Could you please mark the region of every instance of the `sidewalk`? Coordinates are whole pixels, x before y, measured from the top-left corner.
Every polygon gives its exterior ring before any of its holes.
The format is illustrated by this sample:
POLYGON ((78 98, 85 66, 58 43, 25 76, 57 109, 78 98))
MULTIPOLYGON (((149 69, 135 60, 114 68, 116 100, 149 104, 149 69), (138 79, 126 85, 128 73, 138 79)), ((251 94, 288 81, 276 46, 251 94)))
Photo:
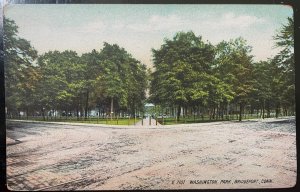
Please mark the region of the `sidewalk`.
POLYGON ((151 122, 150 119, 150 117, 148 117, 144 118, 143 120, 141 120, 134 125, 137 126, 148 127, 161 126, 161 125, 158 121, 156 125, 156 120, 151 118, 151 122))

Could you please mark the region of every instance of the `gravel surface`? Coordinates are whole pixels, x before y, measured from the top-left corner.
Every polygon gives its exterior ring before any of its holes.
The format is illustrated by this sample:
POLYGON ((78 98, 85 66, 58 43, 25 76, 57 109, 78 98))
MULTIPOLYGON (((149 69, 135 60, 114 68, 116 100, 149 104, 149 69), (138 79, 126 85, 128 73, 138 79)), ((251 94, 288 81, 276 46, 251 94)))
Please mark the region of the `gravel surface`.
POLYGON ((192 189, 215 188, 270 188, 293 187, 296 182, 296 132, 295 117, 288 118, 224 122, 160 126, 112 126, 69 123, 45 123, 14 121, 7 121, 7 180, 8 188, 12 190, 90 190, 113 189, 192 189))

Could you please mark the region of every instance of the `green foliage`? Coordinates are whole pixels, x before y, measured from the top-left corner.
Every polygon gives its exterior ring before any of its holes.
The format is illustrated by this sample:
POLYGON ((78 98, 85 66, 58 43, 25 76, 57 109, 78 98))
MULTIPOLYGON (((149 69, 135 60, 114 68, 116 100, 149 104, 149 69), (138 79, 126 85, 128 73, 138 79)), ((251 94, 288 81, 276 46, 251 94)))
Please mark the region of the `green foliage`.
POLYGON ((159 104, 167 105, 190 106, 196 105, 209 106, 213 107, 223 102, 230 102, 233 98, 233 93, 231 85, 227 84, 215 75, 216 66, 214 65, 216 54, 216 48, 209 43, 204 43, 201 37, 196 37, 193 32, 186 32, 188 33, 179 32, 174 36, 173 40, 166 39, 164 43, 159 50, 153 50, 154 64, 156 70, 152 75, 152 79, 150 91, 152 102, 159 104))
MULTIPOLYGON (((102 93, 104 97, 114 100, 114 107, 117 111, 122 110, 129 110, 132 114, 137 107, 142 107, 145 96, 145 90, 147 87, 147 81, 146 66, 142 64, 134 58, 122 48, 115 44, 111 45, 107 43, 104 43, 104 46, 99 55, 100 64, 103 69, 103 73, 101 73, 101 77, 98 78, 98 85, 102 87, 103 89, 102 93)), ((105 101, 103 104, 100 100, 99 105, 105 105, 105 101)))
POLYGON ((17 113, 21 110, 25 110, 29 108, 34 112, 41 112, 44 116, 46 111, 61 111, 61 113, 67 113, 71 111, 75 111, 77 116, 84 111, 87 116, 89 110, 96 107, 101 107, 107 114, 111 98, 115 100, 114 110, 120 110, 134 112, 138 107, 142 108, 145 97, 145 90, 147 87, 147 75, 146 66, 142 64, 131 56, 125 49, 121 48, 117 45, 111 45, 105 42, 103 48, 100 52, 93 50, 80 56, 74 51, 67 50, 62 52, 56 51, 50 51, 41 55, 37 59, 37 53, 27 40, 17 37, 17 27, 12 20, 5 19, 4 23, 5 67, 6 97, 6 105, 11 113, 17 113))
POLYGON ((285 108, 290 108, 295 111, 295 71, 294 48, 294 19, 292 18, 288 18, 287 20, 287 24, 282 26, 282 27, 279 31, 275 36, 274 38, 276 42, 276 46, 280 48, 282 48, 281 52, 273 58, 272 63, 277 66, 281 70, 280 77, 277 81, 284 86, 283 87, 281 94, 280 93, 282 100, 280 101, 284 104, 285 108))
POLYGON ((289 17, 287 19, 288 21, 286 25, 283 25, 279 32, 275 35, 274 39, 276 42, 276 46, 290 49, 294 49, 294 19, 289 17))
POLYGON ((60 111, 61 115, 71 112, 76 115, 78 120, 84 113, 86 118, 90 109, 96 109, 103 115, 121 114, 134 116, 137 111, 143 111, 146 94, 146 89, 150 88, 150 95, 147 101, 155 104, 155 113, 165 114, 166 108, 173 110, 173 114, 177 113, 177 122, 195 121, 196 113, 203 122, 203 113, 208 121, 215 120, 226 115, 239 114, 239 120, 243 119, 242 114, 247 107, 251 109, 251 113, 261 111, 263 118, 266 110, 267 118, 270 114, 272 109, 276 110, 277 117, 281 110, 295 112, 295 80, 293 19, 289 18, 287 24, 282 26, 274 38, 277 47, 283 48, 279 54, 266 61, 252 62, 251 48, 244 39, 240 37, 229 41, 223 41, 214 46, 208 42, 204 42, 201 36, 197 36, 192 32, 179 32, 171 39, 166 39, 159 49, 152 49, 154 66, 153 72, 122 48, 115 44, 104 43, 101 51, 93 50, 80 56, 74 51, 69 50, 61 51, 50 51, 38 56, 37 52, 27 40, 18 37, 18 28, 14 21, 4 18, 4 56, 6 99, 6 105, 9 115, 17 115, 21 110, 27 113, 44 115, 48 112, 60 111), (190 116, 183 120, 179 120, 183 108, 183 117, 190 116))
POLYGON ((154 64, 156 70, 153 74, 150 92, 153 96, 152 101, 162 101, 166 102, 172 100, 172 103, 179 104, 183 104, 188 102, 189 93, 194 91, 187 91, 187 89, 192 89, 193 83, 193 77, 197 77, 194 71, 198 72, 202 70, 206 72, 210 63, 209 59, 213 57, 214 52, 212 46, 208 44, 204 44, 201 39, 201 37, 196 37, 193 32, 189 32, 185 33, 181 32, 176 34, 172 40, 165 39, 165 44, 161 46, 160 50, 153 50, 154 64), (208 52, 207 57, 198 57, 204 52, 208 52), (165 94, 167 98, 163 96, 165 94))
POLYGON ((6 106, 10 114, 17 113, 22 109, 28 108, 29 104, 35 101, 27 97, 33 93, 34 87, 39 75, 33 63, 37 56, 37 52, 30 44, 30 42, 17 36, 18 28, 14 21, 4 18, 4 32, 3 36, 4 48, 4 66, 5 74, 6 106), (28 100, 28 102, 24 101, 28 100))
POLYGON ((59 51, 49 52, 39 57, 39 65, 44 75, 43 81, 40 81, 40 92, 45 94, 40 96, 45 99, 41 103, 50 109, 58 109, 68 111, 76 110, 78 112, 84 108, 86 116, 89 108, 102 107, 109 113, 108 109, 110 104, 109 102, 112 98, 114 101, 114 106, 111 106, 116 110, 126 110, 130 108, 130 103, 141 103, 145 97, 146 79, 146 67, 132 57, 122 48, 117 45, 111 45, 105 42, 103 49, 98 53, 95 49, 90 53, 83 54, 80 58, 75 52, 71 51, 57 52, 59 51), (44 86, 51 87, 51 89, 42 91, 44 86))

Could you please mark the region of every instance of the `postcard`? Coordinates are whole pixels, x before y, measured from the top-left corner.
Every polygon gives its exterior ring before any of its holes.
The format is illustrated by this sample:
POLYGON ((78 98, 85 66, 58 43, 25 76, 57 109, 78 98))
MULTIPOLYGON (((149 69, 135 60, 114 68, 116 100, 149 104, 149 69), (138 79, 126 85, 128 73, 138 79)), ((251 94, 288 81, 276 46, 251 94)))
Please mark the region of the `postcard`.
POLYGON ((41 4, 7 3, 4 8, 3 26, 5 85, 7 188, 13 191, 52 190, 123 190, 140 189, 145 190, 178 189, 219 189, 290 188, 295 186, 297 177, 295 97, 294 26, 293 7, 279 4, 41 4))

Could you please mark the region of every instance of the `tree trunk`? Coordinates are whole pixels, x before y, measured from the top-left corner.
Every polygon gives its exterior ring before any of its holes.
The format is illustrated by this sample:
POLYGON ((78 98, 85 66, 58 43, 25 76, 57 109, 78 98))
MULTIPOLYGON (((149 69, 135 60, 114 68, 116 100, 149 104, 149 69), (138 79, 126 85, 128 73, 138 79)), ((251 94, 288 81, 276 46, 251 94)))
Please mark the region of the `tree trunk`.
POLYGON ((85 115, 83 115, 84 113, 83 107, 80 107, 80 119, 83 119, 81 118, 85 115))
POLYGON ((184 122, 186 123, 187 109, 187 107, 184 107, 183 110, 183 114, 184 122))
POLYGON ((162 125, 164 125, 164 109, 162 109, 162 125))
POLYGON ((76 110, 77 122, 79 119, 79 110, 77 105, 76 110))
POLYGON ((240 103, 239 117, 239 121, 242 121, 242 115, 243 109, 243 105, 244 104, 240 103))
POLYGON ((136 122, 136 107, 134 105, 134 125, 136 122))
POLYGON ((177 123, 177 115, 176 108, 177 107, 173 106, 173 114, 172 114, 175 119, 175 123, 177 123))
POLYGON ((88 111, 89 97, 89 91, 88 89, 86 93, 86 97, 85 110, 85 118, 86 120, 88 115, 88 111))
POLYGON ((267 118, 270 118, 270 104, 268 100, 267 104, 267 108, 266 106, 267 112, 267 118))
POLYGON ((284 116, 287 116, 287 108, 284 108, 284 116))
POLYGON ((196 122, 195 118, 196 119, 195 117, 196 115, 195 111, 196 111, 194 107, 193 109, 193 114, 194 122, 196 122))
POLYGON ((252 117, 254 113, 254 107, 255 106, 251 105, 251 112, 250 113, 252 117))
POLYGON ((113 98, 111 98, 111 102, 110 115, 112 121, 113 109, 113 98))
POLYGON ((181 106, 179 105, 178 104, 177 111, 177 121, 181 120, 180 119, 181 110, 181 106))
POLYGON ((43 119, 45 122, 45 117, 44 110, 42 107, 42 113, 43 119))
POLYGON ((276 118, 278 118, 280 110, 279 104, 278 105, 277 103, 276 108, 275 114, 276 112, 276 118))
POLYGON ((26 107, 26 118, 28 121, 28 113, 29 111, 28 107, 26 107))
POLYGON ((263 104, 262 113, 262 117, 264 120, 265 108, 265 100, 263 100, 263 104))

